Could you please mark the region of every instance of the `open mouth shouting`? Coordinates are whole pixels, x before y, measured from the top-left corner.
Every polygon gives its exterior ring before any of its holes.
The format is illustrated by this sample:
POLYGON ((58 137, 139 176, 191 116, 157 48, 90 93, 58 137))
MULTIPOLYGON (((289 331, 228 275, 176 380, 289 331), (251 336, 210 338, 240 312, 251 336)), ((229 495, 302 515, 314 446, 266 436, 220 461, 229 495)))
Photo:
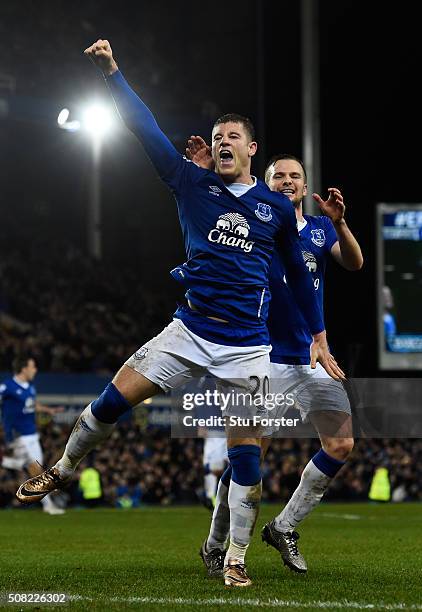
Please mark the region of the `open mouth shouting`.
POLYGON ((219 153, 219 157, 220 167, 223 168, 228 168, 232 166, 234 161, 233 155, 231 151, 227 149, 222 149, 219 153))

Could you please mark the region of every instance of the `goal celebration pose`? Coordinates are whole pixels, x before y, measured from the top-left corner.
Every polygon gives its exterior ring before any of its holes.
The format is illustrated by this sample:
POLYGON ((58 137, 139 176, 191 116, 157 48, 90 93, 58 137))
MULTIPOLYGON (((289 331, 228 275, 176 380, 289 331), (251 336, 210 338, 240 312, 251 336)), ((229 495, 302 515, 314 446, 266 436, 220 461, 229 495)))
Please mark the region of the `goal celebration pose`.
MULTIPOLYGON (((101 395, 82 412, 71 434, 62 457, 57 464, 42 474, 23 483, 16 494, 21 503, 30 503, 65 485, 84 456, 110 434, 119 416, 135 405, 162 390, 169 391, 190 379, 208 373, 247 392, 262 390, 269 375, 269 337, 266 323, 270 298, 268 287, 269 270, 275 244, 280 251, 289 284, 313 337, 310 360, 314 368, 319 360, 330 376, 341 379, 344 375, 329 352, 320 308, 312 290, 312 280, 303 260, 294 212, 286 195, 274 192, 250 174, 251 160, 257 149, 252 124, 240 115, 226 115, 215 122, 212 133, 212 151, 216 172, 206 170, 187 160, 178 152, 160 129, 152 113, 129 86, 118 68, 107 40, 99 40, 84 52, 102 71, 122 119, 141 142, 159 174, 175 195, 188 260, 171 273, 186 289, 187 304, 177 310, 172 321, 159 335, 148 342, 130 357, 101 395)), ((252 535, 260 502, 260 444, 256 437, 228 437, 229 459, 233 470, 228 498, 230 507, 231 539, 226 555, 224 571, 226 585, 245 586, 251 583, 243 561, 252 535)))

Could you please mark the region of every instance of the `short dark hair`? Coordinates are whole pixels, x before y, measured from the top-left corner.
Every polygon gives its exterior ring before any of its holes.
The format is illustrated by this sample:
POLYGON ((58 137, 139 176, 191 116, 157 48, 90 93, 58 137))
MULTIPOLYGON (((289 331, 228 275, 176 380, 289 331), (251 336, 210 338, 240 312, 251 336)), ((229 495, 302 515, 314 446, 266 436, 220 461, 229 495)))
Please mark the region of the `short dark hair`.
POLYGON ((14 374, 19 374, 22 370, 24 368, 28 365, 29 360, 33 359, 33 356, 29 354, 23 353, 15 356, 12 362, 12 369, 14 374))
POLYGON ((222 124, 229 123, 229 122, 242 124, 244 128, 248 133, 250 137, 251 141, 255 141, 255 129, 253 124, 251 120, 246 117, 236 113, 229 113, 220 117, 216 120, 214 124, 213 129, 218 125, 222 124))
POLYGON ((269 161, 266 167, 265 174, 265 181, 267 182, 269 178, 269 170, 277 161, 282 160, 292 160, 298 162, 302 168, 304 175, 306 181, 307 175, 305 167, 303 161, 299 158, 291 154, 285 153, 280 153, 273 156, 269 161))

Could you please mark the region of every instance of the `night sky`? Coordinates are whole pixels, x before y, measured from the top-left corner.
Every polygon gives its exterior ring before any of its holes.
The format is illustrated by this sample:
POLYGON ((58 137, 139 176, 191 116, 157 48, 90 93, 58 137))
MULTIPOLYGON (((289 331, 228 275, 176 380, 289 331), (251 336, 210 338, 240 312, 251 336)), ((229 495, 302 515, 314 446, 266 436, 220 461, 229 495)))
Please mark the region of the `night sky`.
MULTIPOLYGON (((301 74, 299 1, 247 0, 215 1, 207 7, 201 2, 109 2, 89 0, 82 2, 16 2, 3 0, 0 6, 0 74, 13 76, 16 86, 14 94, 0 87, 0 97, 9 101, 9 115, 0 115, 1 203, 3 218, 30 224, 48 240, 48 232, 84 247, 87 193, 90 169, 89 146, 82 135, 64 133, 54 123, 62 106, 76 110, 93 96, 108 98, 102 78, 82 55, 83 49, 100 37, 109 38, 122 72, 151 108, 164 128, 182 151, 184 138, 193 133, 209 134, 214 118, 228 111, 249 115, 258 127, 260 107, 265 120, 264 143, 254 169, 257 173, 264 160, 279 150, 301 156, 301 74), (259 18, 263 22, 262 37, 257 39, 259 18)), ((332 185, 342 189, 347 206, 347 220, 361 244, 365 258, 364 271, 352 274, 329 267, 326 297, 327 326, 334 349, 346 367, 359 374, 376 374, 375 209, 376 202, 422 202, 419 180, 420 48, 416 2, 404 1, 397 4, 343 0, 320 1, 322 192, 332 185)), ((140 281, 174 291, 168 270, 185 259, 173 200, 133 137, 121 128, 104 146, 102 173, 105 266, 110 259, 138 267, 140 281)))

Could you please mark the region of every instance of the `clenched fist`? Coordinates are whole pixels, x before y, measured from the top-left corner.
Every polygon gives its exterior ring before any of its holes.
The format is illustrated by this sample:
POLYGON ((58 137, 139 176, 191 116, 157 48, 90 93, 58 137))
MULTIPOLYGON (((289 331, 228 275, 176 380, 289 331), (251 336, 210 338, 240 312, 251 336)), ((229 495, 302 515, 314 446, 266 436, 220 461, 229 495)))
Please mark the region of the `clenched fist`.
POLYGON ((119 69, 113 57, 112 51, 109 41, 100 39, 85 50, 84 54, 89 57, 94 64, 106 75, 110 76, 119 69))

